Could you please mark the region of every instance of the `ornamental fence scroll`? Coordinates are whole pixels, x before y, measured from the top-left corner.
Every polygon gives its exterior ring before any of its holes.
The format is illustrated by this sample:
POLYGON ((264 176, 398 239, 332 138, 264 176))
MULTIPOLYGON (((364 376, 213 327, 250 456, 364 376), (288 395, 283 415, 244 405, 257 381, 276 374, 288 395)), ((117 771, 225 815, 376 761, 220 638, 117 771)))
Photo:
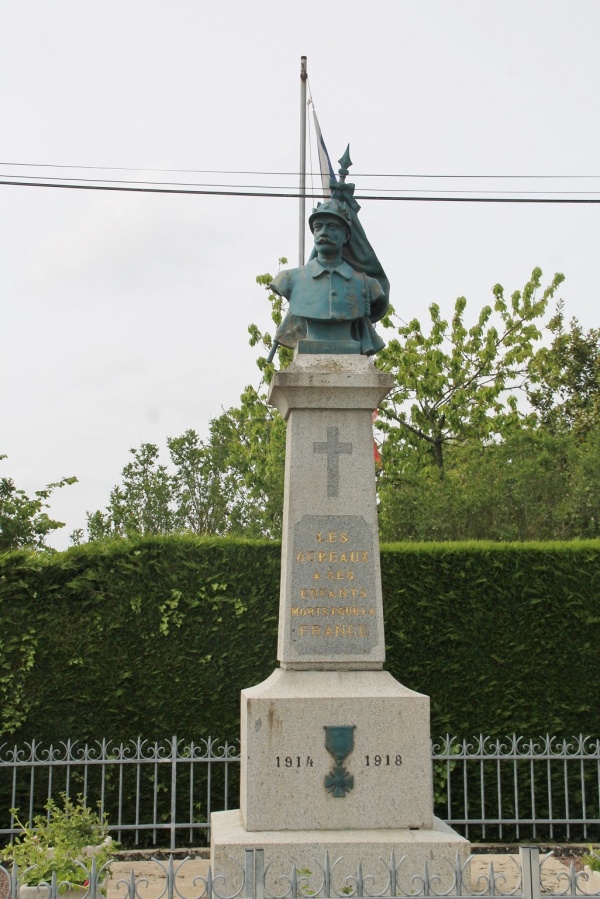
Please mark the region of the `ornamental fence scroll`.
MULTIPOLYGON (((369 869, 361 863, 348 864, 343 857, 331 860, 327 853, 322 862, 316 858, 303 858, 287 873, 266 864, 262 848, 246 850, 244 862, 226 876, 213 871, 205 864, 201 868, 189 858, 175 864, 172 854, 165 864, 153 858, 154 871, 146 861, 142 877, 133 868, 123 871, 124 865, 110 871, 110 864, 98 869, 94 859, 86 870, 87 882, 77 893, 77 899, 147 899, 150 895, 163 899, 309 899, 340 899, 356 897, 372 899, 441 899, 445 897, 489 899, 493 897, 512 897, 516 899, 540 899, 551 896, 579 899, 585 896, 600 896, 600 875, 576 870, 573 861, 568 868, 552 857, 552 853, 541 858, 537 847, 521 847, 518 855, 483 859, 475 855, 463 859, 457 854, 454 859, 440 859, 435 866, 427 861, 422 867, 412 864, 406 856, 397 857, 393 851, 388 860, 382 858, 369 869)), ((0 867, 0 899, 26 899, 34 889, 37 899, 64 899, 69 882, 58 882, 54 873, 51 881, 25 889, 19 885, 19 870, 15 864, 10 869, 0 867)))
MULTIPOLYGON (((42 812, 48 799, 64 793, 74 798, 81 793, 84 802, 107 813, 112 835, 126 846, 141 848, 207 845, 210 840, 210 813, 239 805, 239 745, 207 738, 194 743, 173 737, 160 743, 138 739, 118 744, 105 740, 85 744, 69 741, 46 747, 34 741, 18 746, 0 745, 0 837, 6 842, 19 831, 9 809, 17 807, 27 820, 42 812)), ((447 736, 433 745, 432 754, 436 814, 472 841, 600 841, 600 740, 582 736, 566 739, 548 736, 528 740, 515 735, 498 740, 482 735, 467 741, 447 736)))

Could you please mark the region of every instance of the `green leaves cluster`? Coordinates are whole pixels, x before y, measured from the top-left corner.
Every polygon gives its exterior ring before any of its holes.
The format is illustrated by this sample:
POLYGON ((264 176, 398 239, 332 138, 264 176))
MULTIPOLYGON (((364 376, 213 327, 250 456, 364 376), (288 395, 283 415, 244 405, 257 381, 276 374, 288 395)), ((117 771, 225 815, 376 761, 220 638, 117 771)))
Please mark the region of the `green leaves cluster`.
POLYGON ((466 306, 460 297, 451 323, 441 319, 437 306, 431 308, 431 332, 424 335, 417 321, 398 328, 398 335, 381 354, 382 364, 395 374, 396 385, 390 399, 384 405, 379 419, 384 441, 378 484, 381 530, 384 540, 518 540, 592 538, 600 536, 600 329, 585 332, 575 319, 566 327, 562 301, 544 329, 540 321, 564 276, 558 274, 543 291, 538 268, 522 290, 506 301, 501 286, 494 287, 495 305, 484 307, 474 327, 465 327, 466 306))
MULTIPOLYGON (((87 515, 88 539, 95 540, 123 536, 181 533, 260 536, 280 533, 283 493, 282 448, 285 444, 285 427, 283 422, 275 420, 271 410, 249 386, 242 395, 240 406, 229 410, 210 422, 210 438, 203 442, 196 431, 190 429, 179 437, 166 439, 171 464, 161 463, 159 446, 150 443, 130 450, 133 460, 123 468, 121 483, 112 490, 107 508, 87 515)), ((80 532, 73 542, 81 542, 83 537, 80 532)))
POLYGON ((576 318, 571 319, 569 329, 565 328, 564 303, 559 303, 556 313, 548 323, 548 330, 552 336, 551 346, 540 349, 532 361, 528 397, 543 426, 553 433, 566 433, 573 431, 579 440, 597 428, 600 417, 600 329, 592 328, 586 334, 576 318))
MULTIPOLYGON (((35 491, 34 497, 29 497, 23 489, 18 489, 11 478, 4 477, 0 479, 0 553, 23 547, 47 550, 45 540, 49 533, 59 528, 64 527, 64 523, 51 519, 46 511, 49 505, 48 501, 54 490, 75 483, 78 479, 74 477, 64 478, 57 482, 48 484, 45 488, 35 491)), ((0 456, 0 461, 6 458, 5 454, 0 456)))
POLYGON ((430 306, 431 326, 429 334, 424 333, 417 319, 398 327, 397 334, 377 357, 378 366, 394 375, 394 390, 381 408, 382 428, 389 442, 397 444, 399 453, 410 447, 426 448, 440 472, 444 469, 446 447, 471 441, 486 441, 495 436, 503 436, 525 417, 519 410, 517 392, 527 384, 529 365, 534 355, 534 344, 542 335, 536 323, 546 311, 548 303, 564 278, 559 273, 539 296, 542 272, 537 267, 522 291, 515 291, 508 301, 501 285, 497 284, 493 291, 495 302, 482 308, 474 325, 469 328, 464 324, 467 302, 464 297, 457 298, 451 322, 442 318, 437 303, 430 306))
POLYGON ((118 847, 108 834, 107 819, 83 804, 83 796, 79 795, 76 802, 63 793, 61 797, 62 807, 50 798, 45 806, 45 814, 36 815, 30 823, 22 824, 18 809, 11 809, 21 833, 0 853, 0 859, 18 864, 20 883, 34 886, 44 882, 49 883, 55 873, 58 886, 67 882, 74 886, 83 886, 89 878, 90 857, 94 855, 98 871, 110 860, 118 847))

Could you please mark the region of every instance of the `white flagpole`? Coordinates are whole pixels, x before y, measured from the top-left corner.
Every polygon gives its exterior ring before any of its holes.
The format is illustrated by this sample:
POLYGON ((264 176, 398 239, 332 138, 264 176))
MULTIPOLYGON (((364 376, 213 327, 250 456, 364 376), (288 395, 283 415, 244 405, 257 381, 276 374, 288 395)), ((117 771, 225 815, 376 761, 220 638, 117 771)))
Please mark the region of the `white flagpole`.
POLYGON ((306 180, 306 127, 307 105, 307 90, 306 86, 307 78, 307 57, 302 55, 300 75, 301 82, 300 103, 301 107, 300 126, 300 194, 299 217, 299 266, 303 266, 305 259, 305 202, 306 180))

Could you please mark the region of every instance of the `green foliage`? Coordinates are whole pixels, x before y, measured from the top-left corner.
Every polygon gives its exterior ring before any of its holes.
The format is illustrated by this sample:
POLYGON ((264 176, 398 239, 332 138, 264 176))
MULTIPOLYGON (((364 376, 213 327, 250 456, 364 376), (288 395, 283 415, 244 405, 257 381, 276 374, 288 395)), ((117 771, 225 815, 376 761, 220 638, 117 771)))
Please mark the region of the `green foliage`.
POLYGON ((279 588, 279 546, 240 539, 204 538, 186 535, 95 541, 47 557, 22 551, 0 555, 0 609, 4 635, 26 635, 4 643, 0 656, 0 681, 10 702, 9 712, 1 714, 2 737, 55 741, 63 738, 92 739, 106 735, 117 741, 139 736, 153 741, 176 733, 183 739, 198 739, 209 735, 238 736, 239 691, 245 684, 260 681, 275 668, 275 638, 279 588))
POLYGON ((430 305, 431 331, 425 335, 417 319, 397 328, 398 337, 391 340, 377 358, 377 366, 394 374, 395 388, 382 406, 381 425, 388 442, 397 444, 397 456, 407 447, 428 452, 439 471, 443 471, 445 447, 467 441, 485 441, 494 435, 504 435, 523 418, 518 409, 516 393, 526 382, 529 363, 534 353, 534 343, 542 336, 536 324, 564 277, 558 273, 539 298, 542 272, 536 267, 522 292, 516 290, 507 302, 501 284, 494 287, 494 307, 487 305, 482 308, 475 324, 468 328, 465 324, 466 298, 457 298, 451 323, 442 318, 438 304, 430 305))
POLYGON ((573 430, 579 438, 597 426, 600 416, 600 329, 591 329, 585 333, 576 318, 571 320, 569 330, 565 329, 563 304, 559 303, 556 313, 547 326, 553 337, 550 347, 543 347, 536 354, 530 366, 531 385, 528 391, 529 400, 539 415, 543 425, 553 432, 565 433, 573 430))
POLYGON ((600 424, 579 437, 571 433, 552 433, 544 428, 517 428, 501 442, 465 444, 447 449, 444 476, 441 480, 435 469, 423 461, 417 450, 407 448, 397 464, 389 458, 390 446, 384 443, 383 454, 384 465, 378 476, 381 533, 384 540, 467 540, 526 541, 600 537, 600 424))
POLYGON ((432 697, 432 733, 466 735, 482 733, 499 736, 514 732, 523 735, 597 733, 600 709, 600 686, 598 682, 597 649, 600 642, 600 617, 596 598, 600 583, 600 541, 510 544, 481 543, 428 544, 382 546, 382 574, 388 667, 401 682, 432 697))
MULTIPOLYGON (((161 464, 159 448, 153 444, 144 444, 138 449, 130 449, 134 460, 123 468, 122 483, 112 490, 108 507, 87 515, 89 540, 157 534, 190 533, 212 535, 241 534, 259 536, 280 533, 283 496, 283 476, 282 457, 285 444, 285 424, 252 388, 248 386, 242 395, 240 407, 230 409, 210 422, 210 437, 205 443, 193 429, 179 437, 166 439, 171 465, 161 464)), ((73 542, 80 543, 82 538, 78 537, 73 542)))
MULTIPOLYGON (((287 301, 282 297, 271 290, 270 286, 274 277, 269 273, 256 276, 256 282, 267 290, 267 297, 270 307, 270 313, 272 321, 276 329, 281 323, 284 316, 283 306, 287 301)), ((254 324, 250 324, 248 329, 250 336, 250 346, 261 344, 264 350, 271 352, 275 338, 268 332, 263 332, 254 324)), ((267 385, 271 382, 275 368, 274 364, 268 362, 267 357, 260 356, 257 360, 257 366, 263 374, 264 381, 267 385)), ((293 350, 279 345, 276 351, 280 370, 287 368, 293 359, 293 350)), ((279 269, 288 262, 287 257, 280 257, 278 261, 279 269)))
MULTIPOLYGON (((77 482, 75 477, 64 478, 40 490, 35 491, 34 498, 28 497, 24 491, 16 487, 12 479, 2 477, 0 481, 0 553, 24 547, 42 550, 49 550, 44 541, 52 530, 64 527, 64 523, 51 519, 44 510, 48 507, 48 500, 54 490, 77 482)), ((0 456, 0 461, 6 458, 5 454, 0 456)))
POLYGON ((590 845, 589 847, 589 854, 583 856, 583 861, 591 870, 596 872, 600 872, 600 851, 596 848, 590 845))
POLYGON ((46 814, 35 816, 33 822, 21 823, 17 809, 11 809, 21 833, 0 853, 0 859, 17 863, 19 870, 19 880, 20 884, 35 885, 50 881, 54 872, 59 885, 67 882, 74 886, 84 886, 89 876, 85 862, 93 855, 99 870, 109 861, 118 847, 109 835, 106 818, 83 805, 83 796, 77 796, 77 805, 63 792, 61 808, 50 798, 45 806, 46 814))
MULTIPOLYGON (((53 742, 63 739, 162 739, 175 733, 185 741, 210 736, 232 740, 239 734, 239 690, 263 680, 275 669, 280 563, 278 543, 185 535, 92 543, 48 556, 21 551, 0 556, 0 608, 5 634, 27 634, 26 644, 5 642, 0 652, 0 673, 14 677, 15 691, 4 685, 13 709, 2 721, 2 739, 53 742)), ((600 640, 600 619, 596 598, 600 593, 600 541, 537 544, 407 544, 382 547, 382 573, 388 668, 401 683, 432 696, 432 734, 518 733, 533 736, 543 732, 597 734, 600 717, 600 688, 597 651, 600 640)))

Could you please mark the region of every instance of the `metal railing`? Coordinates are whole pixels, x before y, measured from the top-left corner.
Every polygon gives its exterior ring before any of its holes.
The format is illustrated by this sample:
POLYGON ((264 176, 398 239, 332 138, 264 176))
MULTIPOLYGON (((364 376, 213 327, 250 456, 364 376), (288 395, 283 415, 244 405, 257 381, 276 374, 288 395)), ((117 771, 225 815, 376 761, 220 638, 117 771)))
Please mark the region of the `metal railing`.
MULTIPOLYGON (((70 741, 46 747, 35 742, 21 746, 0 745, 0 835, 7 840, 19 831, 10 808, 19 808, 21 817, 30 820, 44 809, 47 800, 64 793, 71 797, 82 796, 84 804, 99 807, 101 813, 107 812, 111 833, 119 842, 135 847, 193 845, 206 845, 210 839, 210 812, 239 806, 239 745, 207 738, 194 743, 173 738, 162 742, 134 741, 115 743, 105 740, 86 745, 70 741)), ((582 736, 570 739, 547 736, 533 741, 514 736, 499 740, 483 736, 464 741, 448 736, 432 745, 436 814, 473 841, 600 841, 600 740, 582 736)))
POLYGON ((592 841, 600 839, 600 740, 582 736, 566 739, 547 735, 536 739, 524 739, 515 735, 500 740, 482 736, 462 741, 449 736, 434 744, 432 752, 436 790, 436 812, 449 824, 471 839, 483 841, 511 840, 592 841))
POLYGON ((115 744, 107 740, 82 744, 70 741, 46 747, 34 741, 23 746, 0 746, 0 811, 6 809, 3 820, 0 812, 0 834, 10 837, 19 832, 12 809, 20 808, 21 816, 31 821, 35 815, 42 812, 47 801, 63 793, 71 797, 81 796, 83 804, 98 807, 100 814, 107 815, 110 832, 118 841, 140 846, 168 845, 175 850, 177 843, 189 845, 209 843, 210 815, 213 810, 224 810, 238 803, 239 761, 239 745, 206 738, 196 742, 185 742, 174 736, 168 741, 152 742, 139 739, 115 744))
MULTIPOLYGON (((454 859, 438 858, 436 863, 426 862, 420 868, 406 855, 399 858, 392 852, 388 861, 383 860, 371 870, 357 860, 350 862, 343 858, 331 859, 327 853, 322 862, 313 857, 302 857, 285 873, 273 873, 262 848, 244 850, 244 864, 238 864, 235 872, 224 875, 208 868, 183 880, 188 858, 176 865, 172 855, 165 865, 154 858, 155 872, 150 871, 146 862, 142 877, 133 868, 128 872, 110 872, 110 863, 98 869, 94 858, 88 868, 82 865, 86 883, 76 892, 79 899, 146 899, 150 895, 165 899, 307 899, 365 899, 415 899, 419 897, 478 897, 482 899, 506 896, 515 899, 539 899, 553 895, 573 899, 600 895, 600 876, 577 870, 573 864, 568 868, 557 863, 548 871, 552 854, 540 859, 539 848, 522 847, 517 858, 511 855, 503 864, 501 856, 481 864, 475 854, 463 859, 457 854, 454 859)), ((14 864, 11 869, 0 868, 0 895, 5 899, 25 899, 26 893, 20 882, 24 879, 14 864)), ((71 885, 68 881, 58 881, 55 872, 51 879, 29 889, 37 899, 59 899, 71 885)))

